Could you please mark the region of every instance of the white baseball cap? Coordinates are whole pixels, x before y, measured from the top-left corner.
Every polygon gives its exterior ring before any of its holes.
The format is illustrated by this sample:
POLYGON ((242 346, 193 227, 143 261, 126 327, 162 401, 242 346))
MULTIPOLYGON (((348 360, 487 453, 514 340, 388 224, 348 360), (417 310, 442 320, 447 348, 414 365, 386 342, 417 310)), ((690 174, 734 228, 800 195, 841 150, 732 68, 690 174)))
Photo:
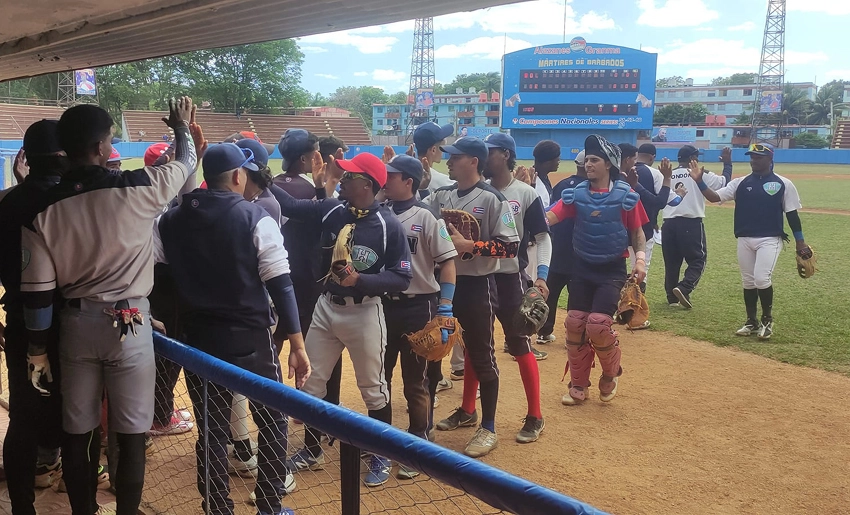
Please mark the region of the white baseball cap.
POLYGON ((584 167, 585 163, 585 152, 583 149, 582 151, 578 153, 575 159, 575 161, 576 165, 584 167))

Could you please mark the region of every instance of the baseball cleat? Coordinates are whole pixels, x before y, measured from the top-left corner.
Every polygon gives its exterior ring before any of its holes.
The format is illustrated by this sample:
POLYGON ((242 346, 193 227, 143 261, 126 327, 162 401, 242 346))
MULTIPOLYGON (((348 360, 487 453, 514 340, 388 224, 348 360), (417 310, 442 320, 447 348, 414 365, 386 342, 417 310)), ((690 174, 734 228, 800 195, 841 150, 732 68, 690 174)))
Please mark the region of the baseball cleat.
POLYGON ((312 454, 306 447, 297 451, 291 458, 287 460, 286 465, 287 470, 295 472, 295 471, 312 470, 319 470, 323 469, 325 462, 325 458, 323 452, 314 458, 312 454))
POLYGON ((400 464, 396 476, 400 479, 412 479, 420 475, 420 472, 414 469, 403 464, 400 464))
MULTIPOLYGON (((284 484, 284 494, 289 494, 295 491, 297 485, 294 474, 290 472, 288 472, 285 477, 284 484)), ((256 494, 254 491, 250 491, 249 497, 248 504, 255 505, 257 500, 256 494)))
POLYGON ((387 482, 390 476, 391 462, 389 459, 376 455, 372 455, 369 467, 369 471, 364 480, 364 484, 369 487, 376 487, 382 485, 387 482))
POLYGON ((256 478, 258 473, 258 462, 256 456, 251 456, 246 462, 234 455, 230 455, 228 458, 228 472, 243 478, 256 478))
POLYGON ((750 336, 758 332, 759 324, 755 320, 749 319, 745 323, 741 328, 737 330, 735 334, 739 336, 750 336))
POLYGON ((463 451, 467 456, 475 458, 483 457, 497 447, 498 442, 498 438, 496 434, 483 427, 479 427, 475 434, 463 451))
POLYGON ((616 396, 618 385, 618 377, 614 377, 610 381, 603 377, 600 381, 599 385, 600 391, 600 400, 604 402, 609 402, 616 396), (606 392, 607 391, 610 387, 610 391, 606 392))
POLYGON ((149 434, 153 436, 161 436, 181 434, 192 431, 194 424, 182 419, 182 414, 181 416, 177 410, 172 416, 168 425, 162 425, 156 422, 152 424, 149 434))
POLYGON ((434 396, 433 408, 437 408, 439 405, 439 399, 437 395, 434 396))
POLYGON ((517 435, 515 440, 519 443, 529 443, 537 441, 541 432, 545 428, 544 418, 537 418, 530 415, 527 415, 524 420, 524 425, 517 435))
POLYGON ((463 380, 464 376, 464 369, 461 369, 456 371, 452 370, 449 377, 453 380, 459 380, 457 381, 463 380))
POLYGON ((586 394, 585 389, 580 387, 570 386, 569 391, 563 396, 561 401, 563 405, 572 406, 578 405, 583 402, 586 398, 586 394))
POLYGON ((449 417, 440 421, 436 426, 437 429, 443 431, 451 431, 461 427, 470 427, 476 425, 479 419, 477 410, 470 414, 465 412, 462 408, 458 407, 449 417))
POLYGON ((43 465, 39 465, 36 470, 35 480, 34 484, 35 488, 47 488, 58 482, 62 476, 62 465, 61 456, 57 456, 56 460, 53 464, 43 465))
POLYGON ((511 352, 510 351, 509 347, 506 341, 503 345, 503 352, 507 353, 511 352))
POLYGON ((538 344, 547 344, 556 341, 556 338, 553 333, 548 335, 542 336, 538 335, 536 342, 538 344))
MULTIPOLYGON (((535 357, 536 361, 542 361, 547 359, 548 357, 548 352, 537 350, 536 348, 532 347, 530 351, 535 357)), ((516 362, 516 356, 511 356, 512 360, 516 362)))
POLYGON ((438 393, 442 391, 451 389, 453 388, 453 384, 451 380, 449 379, 444 379, 440 381, 439 381, 436 388, 436 393, 438 393))
POLYGON ((758 331, 758 338, 761 340, 767 340, 771 338, 773 331, 773 325, 774 325, 772 317, 762 317, 762 321, 758 331))
POLYGON ((689 295, 684 292, 678 286, 672 290, 674 294, 679 301, 679 304, 683 307, 687 309, 691 309, 693 307, 692 303, 689 298, 689 295))

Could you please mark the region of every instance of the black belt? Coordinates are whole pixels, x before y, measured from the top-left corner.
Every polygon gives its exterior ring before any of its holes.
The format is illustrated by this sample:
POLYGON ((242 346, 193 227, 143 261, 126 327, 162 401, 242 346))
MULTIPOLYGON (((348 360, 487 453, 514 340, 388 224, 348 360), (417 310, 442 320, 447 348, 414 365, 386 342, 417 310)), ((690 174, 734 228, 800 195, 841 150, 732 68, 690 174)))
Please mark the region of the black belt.
POLYGON ((328 293, 324 294, 328 299, 328 300, 334 304, 342 306, 346 306, 348 303, 346 299, 352 299, 354 304, 361 304, 366 297, 364 296, 345 296, 328 293))
POLYGON ((433 293, 431 294, 415 294, 395 293, 390 294, 386 294, 385 297, 386 298, 393 301, 398 301, 412 299, 419 297, 430 297, 436 294, 433 293))

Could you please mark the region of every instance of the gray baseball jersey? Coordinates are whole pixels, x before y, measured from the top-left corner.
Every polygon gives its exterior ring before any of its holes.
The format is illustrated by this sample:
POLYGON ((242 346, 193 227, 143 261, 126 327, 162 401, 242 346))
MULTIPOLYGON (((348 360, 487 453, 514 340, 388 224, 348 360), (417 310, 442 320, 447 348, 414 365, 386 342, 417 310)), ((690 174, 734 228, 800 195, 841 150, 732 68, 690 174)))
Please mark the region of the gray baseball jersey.
MULTIPOLYGON (((480 181, 470 189, 464 190, 459 190, 457 184, 439 189, 424 200, 434 208, 439 209, 456 209, 466 211, 478 220, 480 228, 480 241, 500 240, 507 243, 516 242, 520 240, 510 205, 503 195, 487 183, 480 181)), ((472 276, 482 276, 494 273, 498 270, 500 258, 476 256, 469 260, 456 259, 457 275, 472 276)))
POLYGON ((524 182, 512 179, 510 183, 500 192, 507 200, 514 218, 517 231, 521 241, 518 257, 501 259, 498 262, 498 273, 515 273, 520 271, 520 256, 524 257, 524 264, 528 263, 527 251, 529 240, 526 228, 531 236, 544 232, 548 232, 544 210, 538 194, 535 189, 524 182))
POLYGON ((401 212, 409 203, 391 203, 394 214, 402 226, 410 248, 413 277, 409 288, 403 293, 411 295, 430 294, 440 291, 440 286, 435 277, 434 270, 434 265, 457 256, 457 252, 446 227, 445 222, 436 216, 429 206, 421 202, 415 203, 410 207, 401 212))

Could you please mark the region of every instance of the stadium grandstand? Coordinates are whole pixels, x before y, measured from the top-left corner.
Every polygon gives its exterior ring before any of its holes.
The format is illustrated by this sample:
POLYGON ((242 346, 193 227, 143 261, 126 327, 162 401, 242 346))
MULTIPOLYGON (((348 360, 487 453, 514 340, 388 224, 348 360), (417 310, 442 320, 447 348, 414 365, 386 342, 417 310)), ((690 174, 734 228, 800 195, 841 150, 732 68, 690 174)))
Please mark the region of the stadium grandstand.
POLYGON ((837 121, 837 124, 833 135, 831 148, 836 149, 850 149, 850 119, 846 118, 842 118, 837 121))
POLYGON ((0 140, 21 140, 27 128, 34 122, 44 119, 58 119, 61 115, 64 109, 59 107, 53 107, 7 104, 0 104, 0 140))

